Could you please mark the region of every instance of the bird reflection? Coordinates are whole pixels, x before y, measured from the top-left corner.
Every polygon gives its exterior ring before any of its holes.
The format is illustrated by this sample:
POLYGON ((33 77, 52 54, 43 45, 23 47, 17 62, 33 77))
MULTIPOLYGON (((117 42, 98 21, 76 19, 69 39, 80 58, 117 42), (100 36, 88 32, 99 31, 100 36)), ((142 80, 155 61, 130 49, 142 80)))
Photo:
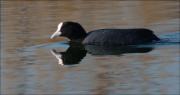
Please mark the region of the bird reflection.
POLYGON ((65 51, 64 52, 55 50, 56 49, 52 49, 51 52, 58 60, 58 63, 61 65, 73 65, 77 64, 85 57, 87 52, 82 44, 78 43, 69 43, 70 47, 65 51))
POLYGON ((128 46, 116 46, 112 47, 108 46, 99 46, 89 45, 85 45, 85 46, 79 43, 75 42, 70 42, 69 44, 69 48, 65 51, 59 51, 55 49, 52 49, 51 51, 52 55, 53 55, 58 59, 58 63, 61 65, 72 65, 79 64, 82 59, 86 56, 87 52, 92 55, 120 55, 130 53, 146 53, 151 51, 154 49, 151 47, 144 47, 128 46))
POLYGON ((153 47, 144 47, 130 46, 112 46, 114 47, 110 46, 98 46, 92 45, 89 45, 85 46, 85 47, 88 52, 89 53, 93 55, 120 55, 128 53, 145 53, 149 52, 153 50, 153 47))

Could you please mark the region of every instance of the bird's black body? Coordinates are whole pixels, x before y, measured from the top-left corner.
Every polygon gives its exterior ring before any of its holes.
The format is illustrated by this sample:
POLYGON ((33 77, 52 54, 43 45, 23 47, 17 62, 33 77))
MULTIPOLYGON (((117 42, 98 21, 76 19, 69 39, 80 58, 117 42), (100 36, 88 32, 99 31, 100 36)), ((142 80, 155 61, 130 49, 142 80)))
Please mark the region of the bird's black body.
POLYGON ((122 46, 127 45, 131 45, 144 44, 149 43, 160 40, 157 36, 152 33, 154 32, 148 29, 139 28, 135 29, 102 29, 91 31, 87 33, 86 32, 84 28, 78 23, 74 22, 64 22, 59 24, 61 25, 59 26, 58 27, 59 32, 57 31, 53 34, 51 38, 55 37, 53 36, 57 36, 56 34, 57 32, 58 36, 63 36, 68 38, 72 41, 82 41, 83 44, 88 45, 111 45, 109 46, 117 45, 122 46))
POLYGON ((89 32, 87 36, 83 41, 83 44, 90 44, 94 45, 92 44, 101 45, 128 45, 141 44, 148 43, 159 40, 159 38, 158 37, 154 35, 152 31, 147 29, 99 29, 101 30, 97 30, 89 32))

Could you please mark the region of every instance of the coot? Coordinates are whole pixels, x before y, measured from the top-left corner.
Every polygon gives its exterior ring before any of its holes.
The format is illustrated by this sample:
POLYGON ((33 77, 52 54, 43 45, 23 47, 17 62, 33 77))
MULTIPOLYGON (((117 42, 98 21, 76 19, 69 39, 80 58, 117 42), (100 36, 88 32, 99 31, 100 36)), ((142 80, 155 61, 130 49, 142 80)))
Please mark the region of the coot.
POLYGON ((111 45, 109 46, 118 45, 122 46, 127 45, 134 45, 141 44, 152 43, 152 42, 160 40, 151 30, 142 28, 128 29, 104 29, 94 30, 87 33, 86 33, 85 29, 78 23, 76 22, 66 21, 68 22, 63 22, 59 23, 57 30, 53 35, 52 33, 51 39, 58 36, 63 36, 68 38, 72 41, 81 41, 83 44, 88 45, 111 45))

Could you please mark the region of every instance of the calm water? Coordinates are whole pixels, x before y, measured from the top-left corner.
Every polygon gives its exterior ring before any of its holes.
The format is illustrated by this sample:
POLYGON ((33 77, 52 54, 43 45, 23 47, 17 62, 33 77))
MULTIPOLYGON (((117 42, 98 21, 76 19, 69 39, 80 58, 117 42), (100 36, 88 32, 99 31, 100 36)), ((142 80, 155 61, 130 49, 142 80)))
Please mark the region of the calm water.
POLYGON ((179 63, 179 44, 180 40, 179 25, 179 5, 178 1, 142 1, 144 0, 136 1, 83 1, 79 0, 75 1, 29 1, 12 1, 1 1, 2 5, 1 8, 1 28, 1 40, 2 44, 1 59, 1 94, 82 94, 100 94, 104 95, 127 94, 168 94, 170 95, 179 94, 180 85, 179 72, 180 68, 179 63), (148 45, 132 46, 124 47, 107 47, 85 46, 75 43, 67 44, 67 39, 63 38, 54 40, 49 40, 50 35, 56 30, 57 24, 62 21, 75 21, 80 22, 87 31, 103 28, 132 28, 141 27, 148 28, 154 31, 159 37, 169 41, 148 45))

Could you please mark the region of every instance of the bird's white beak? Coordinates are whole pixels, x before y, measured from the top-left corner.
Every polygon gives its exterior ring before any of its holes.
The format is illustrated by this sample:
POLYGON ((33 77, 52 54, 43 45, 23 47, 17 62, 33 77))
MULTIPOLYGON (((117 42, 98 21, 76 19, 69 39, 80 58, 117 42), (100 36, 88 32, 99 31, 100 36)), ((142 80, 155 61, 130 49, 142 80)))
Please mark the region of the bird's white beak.
POLYGON ((57 30, 57 31, 52 34, 50 38, 52 39, 61 35, 61 32, 57 30))
POLYGON ((59 23, 59 24, 57 28, 56 32, 53 33, 50 38, 52 39, 56 37, 61 35, 62 32, 60 31, 63 24, 63 22, 59 23))

